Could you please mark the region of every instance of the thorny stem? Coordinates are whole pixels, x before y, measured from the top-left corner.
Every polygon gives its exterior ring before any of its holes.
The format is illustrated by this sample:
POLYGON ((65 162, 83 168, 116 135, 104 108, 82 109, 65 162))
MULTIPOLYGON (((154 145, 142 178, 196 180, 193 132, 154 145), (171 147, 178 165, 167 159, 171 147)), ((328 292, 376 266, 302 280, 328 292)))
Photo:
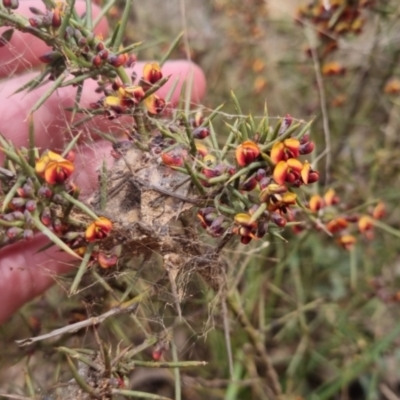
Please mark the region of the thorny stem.
POLYGON ((259 333, 250 322, 242 306, 238 300, 237 302, 238 294, 237 290, 235 290, 227 293, 226 298, 227 304, 242 326, 248 335, 254 347, 264 362, 266 369, 267 380, 276 398, 279 399, 282 394, 282 390, 277 373, 267 352, 264 344, 259 333))

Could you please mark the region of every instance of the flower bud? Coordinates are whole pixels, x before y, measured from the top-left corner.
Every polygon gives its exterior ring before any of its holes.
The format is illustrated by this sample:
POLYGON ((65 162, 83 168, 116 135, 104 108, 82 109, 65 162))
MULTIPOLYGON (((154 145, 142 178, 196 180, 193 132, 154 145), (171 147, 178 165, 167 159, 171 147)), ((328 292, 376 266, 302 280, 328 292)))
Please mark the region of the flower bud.
POLYGON ((226 229, 223 225, 225 218, 221 215, 214 219, 214 220, 209 227, 208 230, 211 236, 216 237, 220 237, 224 233, 226 229))
POLYGON ((41 16, 45 15, 44 12, 39 9, 35 7, 29 7, 29 11, 30 10, 32 14, 36 15, 40 15, 41 16))
POLYGON ((300 145, 300 146, 299 150, 301 155, 304 155, 312 153, 315 147, 315 146, 314 142, 310 141, 300 145))
POLYGON ((9 204, 9 208, 12 210, 17 210, 22 209, 25 205, 27 201, 26 199, 18 197, 14 197, 10 202, 9 204))
POLYGON ((37 207, 37 201, 32 199, 28 200, 25 206, 26 210, 30 211, 28 212, 33 212, 37 207))
POLYGON ((47 64, 51 63, 56 60, 60 58, 62 55, 62 54, 56 51, 51 51, 39 56, 39 60, 44 63, 47 64))
POLYGON ((100 52, 100 51, 104 50, 105 47, 103 42, 99 42, 96 46, 96 51, 100 52))
POLYGON ((8 229, 7 228, 6 235, 12 241, 21 237, 24 231, 22 228, 16 227, 12 227, 8 229))
POLYGON ((15 211, 11 213, 12 217, 12 220, 17 221, 24 221, 25 219, 24 213, 23 213, 20 211, 15 211))
POLYGON ((272 222, 278 226, 282 228, 286 225, 287 222, 286 219, 279 214, 277 213, 271 213, 271 217, 270 217, 272 222))
POLYGON ((37 194, 39 198, 44 199, 49 199, 52 197, 53 193, 51 189, 49 187, 45 186, 41 186, 39 189, 37 194))
POLYGON ((87 39, 85 37, 81 37, 77 42, 78 46, 84 50, 80 50, 86 54, 89 53, 91 47, 87 46, 87 39))
POLYGON ((17 0, 3 0, 3 6, 6 8, 14 10, 18 8, 19 6, 19 1, 17 0))
POLYGON ((210 132, 208 128, 203 127, 199 127, 194 130, 193 130, 192 134, 195 139, 204 139, 210 135, 210 132))
POLYGON ((98 54, 99 57, 103 60, 107 60, 109 55, 109 54, 108 50, 104 49, 105 50, 101 50, 98 54))
POLYGON ((117 68, 125 64, 125 63, 128 59, 128 55, 127 54, 123 54, 115 55, 112 54, 108 56, 107 61, 109 64, 116 68, 117 68))
POLYGON ((23 233, 23 238, 27 241, 29 241, 33 239, 34 235, 34 234, 33 230, 29 229, 25 229, 23 233))
POLYGON ((40 216, 40 219, 42 223, 46 226, 50 226, 52 221, 52 217, 51 212, 49 207, 45 207, 42 212, 40 216))
POLYGON ((43 18, 39 17, 32 17, 28 20, 30 25, 34 28, 39 28, 43 26, 43 18))
POLYGON ((52 15, 52 20, 51 24, 53 28, 57 28, 61 26, 62 19, 61 16, 61 12, 59 7, 56 7, 53 12, 52 15))
POLYGON ((252 176, 249 178, 240 185, 240 190, 246 191, 250 191, 254 190, 257 186, 258 183, 255 177, 256 176, 252 176))
POLYGON ((92 65, 96 67, 99 67, 101 65, 102 61, 101 57, 98 54, 94 56, 91 60, 92 65))

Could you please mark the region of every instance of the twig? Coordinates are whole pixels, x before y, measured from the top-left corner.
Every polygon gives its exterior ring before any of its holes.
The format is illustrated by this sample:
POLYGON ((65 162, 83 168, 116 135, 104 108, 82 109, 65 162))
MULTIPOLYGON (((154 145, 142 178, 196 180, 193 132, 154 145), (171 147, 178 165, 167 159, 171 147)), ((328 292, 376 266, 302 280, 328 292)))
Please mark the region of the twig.
POLYGON ((236 299, 238 293, 236 290, 228 293, 226 298, 228 306, 235 315, 248 335, 252 344, 263 361, 266 368, 266 375, 267 381, 277 399, 282 395, 282 391, 278 376, 266 351, 265 346, 258 331, 254 328, 248 319, 242 305, 236 299))
POLYGON ((44 340, 67 333, 72 333, 84 328, 102 323, 108 318, 112 316, 128 313, 135 311, 138 306, 137 302, 129 304, 128 306, 118 306, 113 308, 107 312, 99 316, 89 318, 83 321, 78 322, 52 331, 46 334, 16 341, 17 344, 22 347, 27 346, 33 343, 44 340))
POLYGON ((321 73, 321 68, 319 60, 312 38, 310 29, 306 30, 310 46, 314 67, 318 89, 321 110, 323 123, 323 128, 325 140, 325 149, 324 153, 326 153, 325 174, 325 185, 329 184, 330 179, 331 157, 331 138, 329 122, 329 118, 323 81, 321 73))

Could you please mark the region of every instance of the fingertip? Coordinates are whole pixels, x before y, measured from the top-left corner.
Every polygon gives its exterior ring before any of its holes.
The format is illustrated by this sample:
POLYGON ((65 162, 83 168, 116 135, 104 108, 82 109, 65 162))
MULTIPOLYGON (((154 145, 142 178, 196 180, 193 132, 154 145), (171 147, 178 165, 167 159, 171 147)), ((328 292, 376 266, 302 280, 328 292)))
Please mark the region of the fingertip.
POLYGON ((0 325, 4 322, 17 310, 25 303, 31 300, 42 293, 52 285, 55 281, 55 276, 70 271, 73 267, 71 260, 71 256, 54 247, 44 251, 38 251, 44 246, 48 244, 49 240, 42 235, 38 235, 30 242, 20 242, 9 246, 0 250, 0 292, 1 296, 0 317, 0 325))
POLYGON ((182 60, 168 61, 162 68, 164 76, 172 75, 171 77, 164 87, 159 90, 161 96, 165 96, 167 94, 177 78, 179 79, 175 90, 172 96, 171 100, 173 104, 178 104, 184 82, 187 85, 192 84, 189 88, 191 95, 191 101, 197 104, 204 98, 206 90, 206 79, 203 70, 196 64, 190 61, 182 60))
MULTIPOLYGON (((28 33, 24 33, 19 31, 15 31, 10 41, 7 45, 0 47, 0 78, 9 76, 13 74, 28 70, 42 63, 38 58, 50 49, 43 41, 28 33)), ((33 17, 29 8, 34 7, 44 11, 45 9, 43 2, 35 0, 29 0, 25 1, 21 1, 17 13, 28 18, 33 17)), ((106 19, 104 17, 95 28, 94 33, 105 36, 108 34, 108 24, 106 19)), ((82 0, 76 1, 76 9, 78 14, 82 14, 86 8, 86 2, 82 0)), ((97 5, 93 4, 92 7, 93 18, 100 14, 101 10, 97 5)), ((10 28, 0 26, 0 34, 5 30, 10 28)))

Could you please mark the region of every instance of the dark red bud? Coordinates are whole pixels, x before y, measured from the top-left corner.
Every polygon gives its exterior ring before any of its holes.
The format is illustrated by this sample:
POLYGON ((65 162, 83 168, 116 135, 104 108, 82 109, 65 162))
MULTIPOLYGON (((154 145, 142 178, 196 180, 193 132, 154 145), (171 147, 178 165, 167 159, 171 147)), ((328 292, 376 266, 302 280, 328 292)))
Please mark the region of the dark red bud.
POLYGON ((255 175, 257 181, 259 182, 264 178, 266 177, 266 170, 261 168, 257 170, 256 175, 256 177, 255 175))
POLYGON ((257 186, 258 183, 255 177, 256 176, 253 176, 249 178, 244 182, 240 185, 240 190, 249 191, 250 191, 254 190, 257 186))
POLYGON ((50 199, 52 197, 53 193, 51 189, 49 187, 45 186, 41 186, 38 191, 38 193, 37 193, 40 198, 45 198, 50 199))
POLYGON ((309 154, 314 150, 315 146, 314 142, 310 141, 311 142, 307 142, 301 145, 299 150, 300 154, 305 155, 305 154, 309 154))
POLYGON ((7 228, 6 235, 10 240, 12 240, 16 239, 22 235, 24 230, 22 228, 16 227, 12 227, 8 229, 7 228))
POLYGON ((34 232, 30 229, 25 229, 23 233, 23 238, 28 241, 32 240, 34 236, 34 232))
POLYGON ((303 136, 302 137, 300 140, 300 144, 304 144, 308 142, 309 142, 310 136, 308 133, 303 136))
POLYGON ((61 26, 62 19, 61 17, 61 13, 59 8, 55 8, 52 17, 52 21, 51 25, 55 28, 57 28, 61 26))
POLYGON ((39 55, 39 60, 44 63, 47 64, 48 64, 56 60, 62 56, 61 53, 60 53, 56 51, 51 51, 49 52, 44 54, 40 56, 39 55))
POLYGON ((265 189, 271 182, 273 180, 269 177, 265 177, 260 180, 259 185, 261 190, 265 189))
POLYGON ((236 168, 233 166, 228 166, 226 172, 230 175, 232 176, 233 175, 236 173, 236 168))
POLYGON ((14 10, 18 8, 19 6, 19 1, 17 0, 3 0, 3 6, 6 8, 14 10))
POLYGON ((192 134, 195 139, 204 139, 210 135, 210 132, 208 128, 202 127, 200 127, 193 130, 192 134))
POLYGON ((12 199, 9 204, 9 208, 13 210, 17 210, 23 207, 24 207, 25 204, 27 200, 23 198, 17 197, 16 197, 12 199))
POLYGON ((105 46, 104 47, 104 43, 100 42, 96 45, 96 50, 99 52, 103 50, 104 50, 105 46))
POLYGON ((272 213, 271 216, 271 221, 276 224, 276 225, 280 227, 284 227, 285 226, 287 222, 286 219, 279 214, 277 213, 272 213))
POLYGON ((26 210, 30 211, 28 212, 32 212, 37 208, 37 204, 36 200, 34 200, 30 199, 32 200, 28 200, 25 206, 26 210))
POLYGON ((41 16, 45 15, 44 12, 39 9, 35 7, 29 7, 29 10, 35 15, 41 15, 41 16))
POLYGON ((125 54, 121 54, 117 56, 112 54, 110 55, 109 55, 107 60, 109 64, 110 64, 116 68, 120 67, 121 66, 127 61, 127 57, 125 54))
POLYGON ((62 233, 63 227, 63 225, 60 219, 58 218, 56 218, 53 222, 52 224, 54 232, 58 234, 61 233, 62 233))
POLYGON ((98 67, 101 65, 102 61, 101 57, 98 54, 96 55, 92 58, 91 62, 93 66, 98 67))
POLYGON ((268 230, 268 222, 262 222, 264 223, 260 223, 258 227, 255 236, 258 238, 260 238, 264 237, 268 230))
POLYGON ((161 358, 163 353, 162 349, 154 349, 152 353, 152 357, 154 361, 159 361, 161 358))
MULTIPOLYGON (((85 37, 81 37, 77 42, 78 46, 81 48, 85 47, 87 44, 87 39, 85 37)), ((86 54, 88 51, 89 53, 90 48, 89 47, 85 49, 86 54)))
POLYGON ((40 218, 41 222, 46 226, 50 226, 52 221, 51 214, 51 212, 49 208, 47 207, 45 207, 42 212, 40 218))
POLYGON ((101 50, 98 54, 102 60, 107 60, 107 59, 109 55, 109 54, 108 50, 104 49, 105 50, 101 50))
POLYGON ((15 211, 11 213, 12 217, 13 220, 17 221, 21 221, 25 220, 25 216, 24 215, 21 211, 15 211))
MULTIPOLYGON (((131 54, 126 62, 126 67, 130 68, 134 66, 137 60, 137 59, 136 55, 132 54, 132 56, 131 54)), ((134 82, 134 79, 133 80, 134 82)))
POLYGON ((218 216, 218 217, 214 219, 208 230, 210 234, 214 237, 218 237, 222 235, 225 231, 225 228, 223 227, 224 217, 222 216, 218 216))
POLYGON ((41 28, 39 27, 43 26, 43 18, 37 17, 32 17, 28 19, 30 25, 35 28, 41 28))

